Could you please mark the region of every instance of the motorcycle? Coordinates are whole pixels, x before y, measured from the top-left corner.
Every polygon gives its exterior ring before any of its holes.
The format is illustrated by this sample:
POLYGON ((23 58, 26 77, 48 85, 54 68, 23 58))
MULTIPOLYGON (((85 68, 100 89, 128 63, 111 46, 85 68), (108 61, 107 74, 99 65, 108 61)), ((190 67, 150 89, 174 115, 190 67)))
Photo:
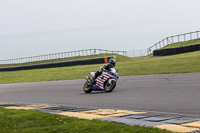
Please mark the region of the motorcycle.
MULTIPOLYGON (((96 78, 94 83, 92 83, 92 79, 87 76, 85 77, 86 81, 86 82, 83 87, 83 89, 85 93, 89 93, 93 91, 99 91, 112 92, 116 86, 116 83, 119 77, 117 73, 118 70, 113 69, 115 68, 110 68, 110 71, 102 71, 101 75, 96 78)), ((94 72, 91 72, 92 77, 96 76, 94 72)))

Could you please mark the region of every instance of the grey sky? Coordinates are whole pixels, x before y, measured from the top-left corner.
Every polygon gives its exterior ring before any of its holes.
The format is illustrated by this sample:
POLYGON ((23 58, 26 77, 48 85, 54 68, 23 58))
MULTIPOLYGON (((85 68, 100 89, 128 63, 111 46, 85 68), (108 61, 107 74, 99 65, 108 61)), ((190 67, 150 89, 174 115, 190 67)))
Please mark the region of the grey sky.
POLYGON ((199 30, 200 26, 199 8, 200 2, 199 0, 132 0, 0 0, 0 59, 5 59, 30 56, 44 54, 92 48, 97 48, 113 50, 131 50, 146 49, 161 40, 168 36, 199 30))

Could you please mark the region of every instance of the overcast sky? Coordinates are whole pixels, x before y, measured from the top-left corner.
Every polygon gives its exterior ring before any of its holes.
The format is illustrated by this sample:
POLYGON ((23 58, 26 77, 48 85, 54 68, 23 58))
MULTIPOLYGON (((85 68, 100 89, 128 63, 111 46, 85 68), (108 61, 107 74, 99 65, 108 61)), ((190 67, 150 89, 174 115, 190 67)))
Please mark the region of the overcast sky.
POLYGON ((133 50, 146 49, 161 40, 168 36, 200 30, 200 19, 199 15, 200 11, 199 7, 200 3, 200 0, 0 0, 0 60, 5 59, 23 57, 60 52, 64 52, 74 50, 78 50, 94 48, 98 48, 112 50, 133 50))

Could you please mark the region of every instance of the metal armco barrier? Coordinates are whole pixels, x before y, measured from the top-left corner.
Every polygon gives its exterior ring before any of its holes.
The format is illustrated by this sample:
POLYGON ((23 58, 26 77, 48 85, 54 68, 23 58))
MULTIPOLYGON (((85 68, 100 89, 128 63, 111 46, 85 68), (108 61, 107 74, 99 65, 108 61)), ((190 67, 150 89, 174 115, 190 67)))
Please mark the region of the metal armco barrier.
POLYGON ((84 65, 97 64, 108 63, 108 60, 112 58, 117 58, 113 56, 109 57, 105 57, 97 58, 85 59, 79 60, 67 61, 52 63, 40 64, 32 65, 20 66, 14 67, 0 68, 0 72, 7 71, 13 71, 22 70, 37 69, 48 68, 63 67, 69 66, 84 65))
POLYGON ((163 56, 172 55, 185 53, 190 52, 199 51, 200 49, 200 44, 196 44, 198 45, 192 45, 183 47, 175 48, 164 49, 158 50, 154 50, 153 53, 154 56, 163 56))
POLYGON ((195 32, 191 32, 177 35, 168 37, 157 43, 147 49, 148 55, 152 53, 153 53, 153 51, 161 48, 170 44, 181 42, 192 40, 199 39, 200 36, 199 35, 200 31, 193 31, 195 32))

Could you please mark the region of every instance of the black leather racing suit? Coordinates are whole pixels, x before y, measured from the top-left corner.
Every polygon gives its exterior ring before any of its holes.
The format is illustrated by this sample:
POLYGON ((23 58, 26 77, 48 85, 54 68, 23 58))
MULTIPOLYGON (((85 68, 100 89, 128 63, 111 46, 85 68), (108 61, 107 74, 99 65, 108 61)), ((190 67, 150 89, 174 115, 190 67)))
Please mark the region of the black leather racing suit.
POLYGON ((96 72, 94 78, 95 80, 100 74, 101 76, 102 71, 106 71, 104 70, 108 71, 111 70, 109 69, 113 67, 110 67, 110 64, 106 64, 108 65, 103 65, 105 66, 101 67, 101 70, 96 72))

